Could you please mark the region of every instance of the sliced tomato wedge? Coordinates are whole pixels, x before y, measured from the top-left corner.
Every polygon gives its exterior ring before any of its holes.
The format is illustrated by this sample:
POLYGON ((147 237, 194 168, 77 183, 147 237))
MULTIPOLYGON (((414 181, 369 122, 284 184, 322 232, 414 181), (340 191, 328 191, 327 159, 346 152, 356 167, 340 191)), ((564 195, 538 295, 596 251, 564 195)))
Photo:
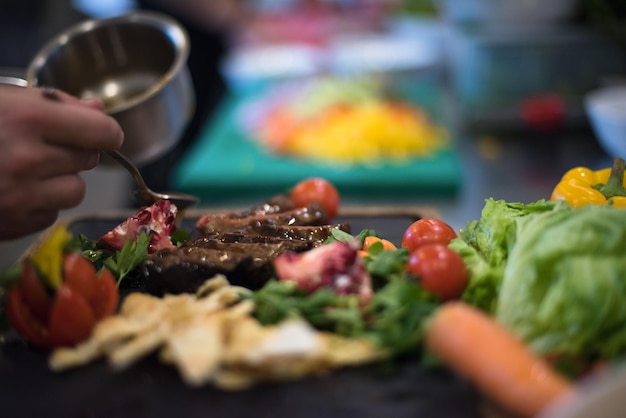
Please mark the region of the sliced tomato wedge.
POLYGON ((112 315, 116 312, 119 301, 119 292, 117 287, 117 283, 112 273, 107 268, 100 273, 97 281, 98 293, 97 291, 98 296, 97 300, 91 300, 90 303, 94 311, 97 320, 99 320, 112 315))
POLYGON ((96 271, 94 266, 88 259, 77 253, 69 253, 64 256, 63 263, 63 283, 82 295, 88 302, 98 299, 98 287, 96 271))
POLYGON ((49 318, 52 305, 52 296, 49 294, 44 285, 37 275, 36 269, 28 260, 24 260, 21 278, 18 287, 21 298, 26 307, 33 316, 42 324, 47 324, 49 318))
POLYGON ((93 311, 86 299, 77 291, 67 285, 63 284, 57 291, 56 297, 52 308, 49 326, 49 337, 51 346, 67 346, 74 345, 88 338, 97 321, 93 311))
POLYGON ((8 291, 5 302, 5 309, 8 319, 15 330, 29 342, 38 346, 43 347, 49 346, 48 334, 47 327, 35 317, 27 306, 18 287, 14 287, 8 291))
POLYGON ((115 312, 119 301, 119 294, 114 276, 108 269, 104 269, 100 274, 97 273, 94 266, 88 259, 77 253, 71 253, 64 256, 64 284, 68 286, 83 296, 93 311, 95 318, 99 320, 111 315, 115 312))

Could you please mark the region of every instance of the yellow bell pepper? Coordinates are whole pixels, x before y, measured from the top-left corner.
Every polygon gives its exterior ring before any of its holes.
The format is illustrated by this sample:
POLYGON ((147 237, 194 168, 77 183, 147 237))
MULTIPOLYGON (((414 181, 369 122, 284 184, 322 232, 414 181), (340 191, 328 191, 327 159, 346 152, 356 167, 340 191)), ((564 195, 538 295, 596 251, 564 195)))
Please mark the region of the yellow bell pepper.
POLYGON ((566 172, 551 194, 551 201, 563 200, 573 207, 580 207, 590 204, 607 204, 622 208, 626 208, 626 180, 624 177, 624 169, 625 163, 622 158, 616 157, 612 167, 595 171, 585 167, 575 167, 566 172))
POLYGON ((64 226, 59 226, 52 230, 47 239, 42 243, 38 247, 31 255, 31 259, 41 273, 45 273, 41 276, 46 280, 49 285, 55 289, 59 288, 62 282, 63 260, 63 248, 72 238, 71 232, 64 226))

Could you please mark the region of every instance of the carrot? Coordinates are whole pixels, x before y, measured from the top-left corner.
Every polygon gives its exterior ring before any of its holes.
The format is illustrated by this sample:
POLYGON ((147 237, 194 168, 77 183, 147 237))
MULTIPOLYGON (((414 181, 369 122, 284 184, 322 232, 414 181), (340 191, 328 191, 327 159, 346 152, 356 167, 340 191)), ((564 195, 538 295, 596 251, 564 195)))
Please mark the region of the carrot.
POLYGON ((509 411, 522 417, 533 417, 552 402, 570 392, 572 386, 570 382, 550 368, 544 360, 534 353, 520 340, 514 334, 483 312, 465 303, 456 301, 443 304, 433 315, 427 326, 425 341, 427 348, 452 369, 471 382, 487 397, 509 411))

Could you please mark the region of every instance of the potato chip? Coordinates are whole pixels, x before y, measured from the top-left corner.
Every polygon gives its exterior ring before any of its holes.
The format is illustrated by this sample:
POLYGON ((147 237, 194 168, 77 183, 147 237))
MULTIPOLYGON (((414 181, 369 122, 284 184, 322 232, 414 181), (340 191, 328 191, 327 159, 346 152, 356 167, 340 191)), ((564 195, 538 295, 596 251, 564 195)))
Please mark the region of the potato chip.
POLYGON ((263 381, 289 380, 324 372, 334 367, 361 364, 383 358, 385 354, 368 340, 347 339, 334 334, 319 332, 303 319, 291 319, 273 326, 263 326, 252 316, 255 307, 253 299, 241 299, 252 292, 248 289, 230 285, 224 276, 217 276, 203 283, 196 294, 166 295, 162 298, 140 293, 132 293, 125 298, 118 314, 101 321, 95 328, 89 340, 73 348, 59 348, 54 351, 49 362, 51 370, 59 371, 84 365, 99 358, 106 358, 115 371, 127 368, 146 355, 156 351, 160 360, 175 367, 186 384, 196 387, 211 382, 218 387, 229 390, 241 390, 263 381))

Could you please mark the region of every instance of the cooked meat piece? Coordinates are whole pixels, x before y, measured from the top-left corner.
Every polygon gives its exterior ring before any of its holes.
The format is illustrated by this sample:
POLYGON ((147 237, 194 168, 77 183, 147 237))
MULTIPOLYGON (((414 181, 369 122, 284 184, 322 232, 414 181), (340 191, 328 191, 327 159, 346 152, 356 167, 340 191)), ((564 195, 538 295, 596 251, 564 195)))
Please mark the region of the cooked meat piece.
POLYGON ((143 265, 143 271, 146 276, 146 290, 152 294, 161 295, 168 293, 174 294, 186 292, 192 293, 209 278, 217 274, 224 274, 233 285, 239 285, 255 289, 260 287, 274 275, 273 259, 277 256, 288 251, 300 252, 310 248, 310 244, 303 241, 291 241, 285 240, 268 243, 263 242, 233 243, 228 243, 208 238, 201 238, 187 243, 179 248, 161 250, 152 255, 143 265))
POLYGON ((201 217, 196 224, 196 228, 201 235, 211 235, 232 232, 242 232, 247 233, 251 227, 262 224, 266 225, 287 226, 316 226, 328 224, 328 219, 321 205, 316 203, 309 206, 301 208, 297 208, 277 213, 265 213, 242 217, 231 214, 212 214, 201 217))
POLYGON ((275 275, 273 260, 279 255, 287 252, 300 253, 320 245, 329 238, 334 228, 350 233, 350 224, 328 224, 328 218, 322 206, 316 203, 305 207, 294 207, 293 203, 287 195, 277 195, 267 202, 244 211, 205 215, 197 221, 196 228, 199 234, 199 238, 187 241, 178 248, 165 249, 152 254, 142 267, 148 292, 156 294, 192 292, 207 279, 217 274, 224 274, 233 285, 240 285, 254 289, 259 288, 275 275))
POLYGON ((275 275, 273 261, 278 255, 288 252, 303 252, 319 245, 330 237, 333 229, 340 229, 349 233, 349 225, 345 224, 314 226, 277 226, 269 224, 253 226, 245 233, 241 232, 210 235, 185 242, 179 248, 162 250, 155 253, 144 263, 143 270, 146 280, 146 288, 148 292, 158 295, 169 293, 193 292, 207 279, 217 274, 224 274, 233 285, 239 285, 255 289, 259 288, 275 275))
POLYGON ((282 239, 310 242, 313 247, 320 245, 330 237, 333 229, 337 229, 350 233, 350 226, 346 224, 321 225, 317 226, 291 226, 275 225, 270 223, 260 222, 260 223, 249 226, 249 231, 254 234, 261 236, 278 237, 282 239))
POLYGON ((262 215, 266 215, 289 211, 296 208, 291 198, 288 195, 280 194, 273 197, 266 202, 240 212, 231 213, 230 215, 233 219, 238 218, 245 218, 251 216, 262 215))
POLYGON ((180 250, 185 253, 191 255, 199 249, 210 249, 228 251, 257 255, 269 248, 278 248, 296 252, 304 251, 313 247, 312 242, 305 240, 289 240, 268 236, 260 236, 233 234, 219 235, 202 237, 187 241, 180 246, 180 250))
MULTIPOLYGON (((315 226, 279 226, 263 222, 261 223, 247 226, 235 232, 218 233, 201 236, 211 240, 229 243, 261 242, 268 243, 286 241, 300 241, 307 244, 307 249, 321 244, 329 238, 333 229, 338 229, 350 233, 350 224, 338 224, 315 226)), ((186 242, 183 246, 189 245, 186 242)))

